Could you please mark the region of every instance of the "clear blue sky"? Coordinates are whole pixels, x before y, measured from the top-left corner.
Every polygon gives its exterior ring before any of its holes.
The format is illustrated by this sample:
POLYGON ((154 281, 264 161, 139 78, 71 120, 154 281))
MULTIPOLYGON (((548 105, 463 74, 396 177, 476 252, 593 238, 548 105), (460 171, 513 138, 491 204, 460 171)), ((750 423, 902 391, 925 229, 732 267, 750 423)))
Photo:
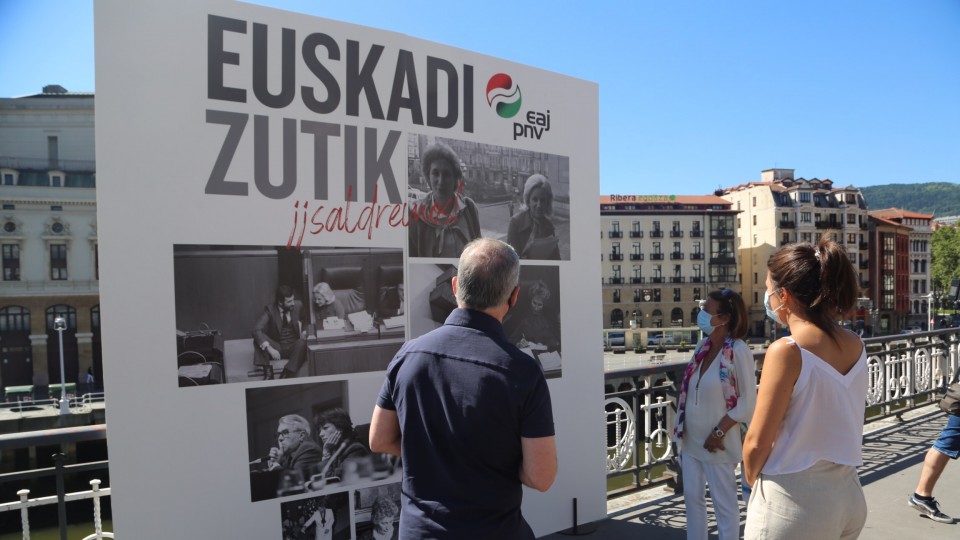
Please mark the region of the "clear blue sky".
MULTIPOLYGON (((602 193, 649 193, 702 194, 724 186, 758 180, 762 168, 795 168, 797 176, 827 178, 842 186, 960 180, 960 0, 810 0, 786 2, 755 0, 532 1, 496 0, 477 2, 398 0, 369 1, 263 0, 253 2, 394 31, 597 82, 600 89, 600 164, 602 193)), ((92 0, 0 0, 0 98, 38 93, 44 84, 57 83, 72 91, 94 91, 92 0)))

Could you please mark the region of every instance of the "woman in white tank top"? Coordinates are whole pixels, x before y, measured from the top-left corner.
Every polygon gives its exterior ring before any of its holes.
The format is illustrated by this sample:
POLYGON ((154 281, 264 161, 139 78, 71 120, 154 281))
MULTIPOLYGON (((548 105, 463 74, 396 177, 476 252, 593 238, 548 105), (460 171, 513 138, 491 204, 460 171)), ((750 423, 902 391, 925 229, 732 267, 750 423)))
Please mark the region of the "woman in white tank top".
POLYGON ((841 328, 836 322, 856 307, 859 287, 857 274, 841 245, 825 239, 817 245, 806 243, 789 244, 776 252, 769 260, 764 303, 768 314, 774 321, 789 328, 791 336, 776 341, 768 348, 764 361, 755 412, 743 446, 744 473, 753 490, 748 506, 745 539, 857 539, 866 519, 866 504, 855 468, 862 464, 862 434, 867 386, 866 355, 860 337, 841 328))

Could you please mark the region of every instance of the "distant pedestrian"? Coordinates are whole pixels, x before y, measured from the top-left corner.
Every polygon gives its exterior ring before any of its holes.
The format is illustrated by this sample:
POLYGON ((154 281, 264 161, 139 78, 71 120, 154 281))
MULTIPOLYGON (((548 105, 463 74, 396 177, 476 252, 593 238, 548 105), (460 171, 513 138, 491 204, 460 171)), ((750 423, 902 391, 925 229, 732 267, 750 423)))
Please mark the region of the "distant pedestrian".
MULTIPOLYGON (((908 505, 916 509, 924 516, 941 523, 953 523, 954 519, 939 510, 939 503, 933 496, 933 491, 937 482, 950 459, 956 460, 960 454, 960 416, 948 415, 947 422, 936 440, 926 454, 919 481, 916 490, 908 499, 908 505)), ((958 372, 958 380, 960 380, 960 372, 958 372)))

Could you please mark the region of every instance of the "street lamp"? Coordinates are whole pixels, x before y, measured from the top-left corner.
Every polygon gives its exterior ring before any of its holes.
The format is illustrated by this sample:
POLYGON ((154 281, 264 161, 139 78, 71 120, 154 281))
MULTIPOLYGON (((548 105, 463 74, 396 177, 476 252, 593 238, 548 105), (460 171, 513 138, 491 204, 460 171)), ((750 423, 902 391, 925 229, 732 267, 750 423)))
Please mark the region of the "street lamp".
POLYGON ((65 373, 63 347, 63 332, 66 328, 66 321, 61 315, 54 318, 54 329, 58 332, 59 338, 60 366, 61 390, 60 403, 60 415, 68 415, 70 412, 69 407, 69 403, 67 400, 65 390, 65 373))
POLYGON ((928 306, 928 311, 927 309, 928 317, 928 326, 927 330, 931 332, 934 328, 935 315, 933 311, 933 302, 934 294, 932 290, 928 295, 926 295, 928 306))

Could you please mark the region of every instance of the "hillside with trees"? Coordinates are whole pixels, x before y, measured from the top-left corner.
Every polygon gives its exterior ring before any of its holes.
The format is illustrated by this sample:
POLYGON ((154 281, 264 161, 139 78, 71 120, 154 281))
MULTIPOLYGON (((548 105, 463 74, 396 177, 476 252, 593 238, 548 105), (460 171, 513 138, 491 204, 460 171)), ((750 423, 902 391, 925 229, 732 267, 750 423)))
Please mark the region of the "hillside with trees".
POLYGON ((943 217, 960 215, 960 184, 943 182, 912 184, 892 184, 869 186, 860 188, 866 200, 869 210, 875 210, 893 207, 920 213, 932 214, 936 217, 943 217))

